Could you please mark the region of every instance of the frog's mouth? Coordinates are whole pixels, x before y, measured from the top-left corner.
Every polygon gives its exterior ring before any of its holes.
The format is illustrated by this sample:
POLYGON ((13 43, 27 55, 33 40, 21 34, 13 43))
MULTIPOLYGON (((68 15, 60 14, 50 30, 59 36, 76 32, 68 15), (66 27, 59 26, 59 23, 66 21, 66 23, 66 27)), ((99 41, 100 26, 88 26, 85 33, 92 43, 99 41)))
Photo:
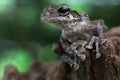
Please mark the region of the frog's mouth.
POLYGON ((50 17, 48 12, 48 15, 45 15, 44 12, 41 16, 41 21, 49 23, 54 25, 58 27, 56 28, 67 30, 73 30, 73 27, 77 24, 79 23, 79 19, 77 18, 73 18, 73 16, 69 17, 62 17, 57 14, 58 13, 54 14, 57 16, 50 15, 50 17))
POLYGON ((62 16, 59 16, 59 14, 58 13, 55 13, 55 15, 49 13, 46 13, 47 12, 41 14, 41 21, 43 21, 43 22, 47 22, 47 23, 53 24, 59 27, 60 29, 67 29, 68 30, 68 28, 71 29, 73 25, 73 26, 76 25, 77 23, 79 23, 79 19, 78 18, 74 18, 71 14, 70 17, 69 16, 63 17, 62 16), (71 27, 70 27, 71 26, 71 27))
POLYGON ((76 25, 78 22, 79 24, 80 19, 78 19, 78 18, 73 16, 70 14, 67 16, 62 17, 64 16, 58 16, 60 15, 56 12, 52 13, 48 12, 43 12, 41 15, 41 21, 45 22, 58 26, 58 28, 63 29, 67 29, 65 30, 72 29, 72 27, 76 25))

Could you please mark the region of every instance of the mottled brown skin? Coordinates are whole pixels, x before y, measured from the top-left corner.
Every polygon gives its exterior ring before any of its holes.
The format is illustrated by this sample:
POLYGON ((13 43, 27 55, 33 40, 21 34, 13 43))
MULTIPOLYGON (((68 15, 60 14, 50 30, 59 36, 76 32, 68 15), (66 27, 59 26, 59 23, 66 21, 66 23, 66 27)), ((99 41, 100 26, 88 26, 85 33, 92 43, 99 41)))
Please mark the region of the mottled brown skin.
MULTIPOLYGON (((81 52, 77 50, 77 47, 82 45, 82 46, 87 48, 85 49, 95 50, 96 52, 96 58, 98 59, 101 55, 101 53, 99 51, 100 41, 104 42, 105 37, 104 33, 107 29, 107 27, 104 23, 104 21, 100 19, 98 20, 91 21, 86 13, 82 12, 78 12, 69 8, 68 6, 64 4, 60 8, 56 9, 55 7, 51 6, 49 6, 46 8, 45 9, 41 15, 41 20, 44 22, 56 25, 56 26, 62 30, 61 36, 60 39, 60 43, 63 49, 66 54, 64 55, 62 55, 62 57, 66 63, 67 61, 68 63, 71 67, 73 67, 77 70, 79 67, 78 61, 76 57, 78 56, 81 59, 78 59, 84 61, 86 58, 86 54, 80 53, 81 52), (63 9, 68 10, 68 11, 64 13, 59 11, 61 9, 63 9)), ((58 45, 56 46, 55 44, 54 48, 56 48, 53 50, 57 49, 58 45)))

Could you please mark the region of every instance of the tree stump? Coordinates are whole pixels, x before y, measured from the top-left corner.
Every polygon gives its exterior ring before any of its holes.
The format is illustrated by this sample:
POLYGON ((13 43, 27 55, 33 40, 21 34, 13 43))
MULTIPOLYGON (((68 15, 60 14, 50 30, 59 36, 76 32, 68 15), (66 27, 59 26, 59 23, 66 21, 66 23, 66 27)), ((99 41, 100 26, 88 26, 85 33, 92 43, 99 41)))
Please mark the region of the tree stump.
POLYGON ((108 40, 102 45, 100 50, 102 54, 101 58, 100 59, 96 59, 95 56, 95 54, 91 53, 86 54, 88 55, 88 56, 86 60, 87 61, 81 62, 80 68, 77 72, 76 70, 77 73, 75 74, 79 76, 78 80, 120 80, 120 45, 119 47, 120 41, 120 37, 118 37, 114 36, 114 37, 109 38, 109 40, 108 40))
MULTIPOLYGON (((93 53, 89 51, 86 52, 87 57, 85 61, 81 61, 79 70, 74 70, 68 66, 69 65, 61 60, 50 64, 42 64, 42 63, 38 61, 33 63, 33 64, 29 70, 25 73, 19 73, 17 69, 12 66, 8 66, 5 68, 5 72, 3 80, 120 80, 120 32, 120 26, 119 28, 115 28, 110 30, 110 31, 106 33, 109 37, 106 42, 101 45, 100 47, 100 51, 102 55, 99 59, 96 59, 95 57, 95 53, 93 53)), ((58 52, 62 54, 64 54, 65 53, 61 51, 63 50, 58 49, 58 52)), ((80 47, 79 50, 81 50, 80 47)))
MULTIPOLYGON (((120 80, 120 32, 119 34, 120 30, 120 27, 116 27, 118 28, 114 28, 110 30, 106 33, 107 37, 108 37, 106 42, 101 45, 100 46, 100 51, 102 55, 99 59, 96 59, 95 57, 95 53, 86 50, 86 54, 87 57, 85 61, 81 61, 80 63, 80 67, 79 70, 71 72, 77 77, 73 77, 70 79, 75 80, 120 80)), ((85 50, 82 46, 82 48, 77 49, 80 51, 85 51, 85 50)), ((60 53, 59 52, 61 52, 60 49, 55 49, 57 54, 57 50, 58 50, 59 55, 60 53)), ((63 53, 65 54, 63 51, 62 55, 63 53)))

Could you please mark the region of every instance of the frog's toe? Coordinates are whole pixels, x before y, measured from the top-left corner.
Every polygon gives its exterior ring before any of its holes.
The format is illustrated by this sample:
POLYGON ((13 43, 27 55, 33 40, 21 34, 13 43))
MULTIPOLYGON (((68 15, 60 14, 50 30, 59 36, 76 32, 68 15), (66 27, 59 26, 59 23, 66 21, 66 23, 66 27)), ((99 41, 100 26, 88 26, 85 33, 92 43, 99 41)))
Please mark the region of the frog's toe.
POLYGON ((73 66, 74 70, 78 70, 79 68, 79 63, 78 65, 75 61, 73 66))
POLYGON ((85 46, 86 49, 93 49, 93 46, 89 45, 85 46))
POLYGON ((80 59, 81 57, 81 61, 85 61, 86 57, 86 55, 85 54, 81 54, 80 59))
POLYGON ((96 54, 96 59, 99 59, 101 57, 101 53, 99 52, 97 53, 96 54))

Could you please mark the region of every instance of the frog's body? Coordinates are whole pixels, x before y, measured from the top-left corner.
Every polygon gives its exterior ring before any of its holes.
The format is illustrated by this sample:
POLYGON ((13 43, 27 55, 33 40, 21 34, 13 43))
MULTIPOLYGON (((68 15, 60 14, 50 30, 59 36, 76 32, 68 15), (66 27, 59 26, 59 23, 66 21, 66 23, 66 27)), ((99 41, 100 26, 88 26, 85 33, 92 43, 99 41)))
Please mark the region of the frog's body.
MULTIPOLYGON (((72 43, 79 40, 87 40, 87 39, 91 39, 92 36, 99 36, 99 33, 97 32, 97 27, 96 26, 97 26, 97 23, 102 22, 102 20, 91 21, 91 22, 89 21, 89 22, 86 22, 86 24, 85 25, 81 25, 81 23, 79 23, 76 26, 75 30, 71 31, 62 30, 62 36, 64 39, 68 39, 68 41, 70 41, 72 43), (86 25, 87 24, 87 25, 86 25), (81 27, 80 26, 81 26, 81 27), (79 29, 80 28, 80 29, 79 29), (96 31, 95 31, 96 30, 96 31)), ((102 27, 103 27, 103 26, 102 27)), ((104 26, 105 27, 105 26, 104 26)))
MULTIPOLYGON (((86 55, 79 53, 76 49, 79 45, 81 41, 87 41, 81 45, 84 46, 89 49, 93 49, 93 43, 97 44, 96 45, 96 54, 97 58, 100 57, 99 47, 99 43, 104 36, 103 32, 107 30, 107 26, 104 24, 103 20, 100 20, 90 21, 88 16, 87 14, 83 12, 79 12, 72 10, 66 5, 62 5, 60 8, 56 9, 52 6, 48 6, 44 11, 42 14, 41 19, 42 21, 56 25, 58 28, 62 29, 62 33, 61 36, 60 41, 64 50, 67 54, 73 54, 75 57, 75 55, 79 56, 82 60, 85 60, 86 55), (87 43, 88 41, 89 43, 89 44, 87 43)), ((76 64, 78 63, 75 63, 73 60, 74 64, 76 64)), ((70 59, 67 61, 70 62, 70 59)), ((69 58, 67 57, 65 56, 65 58, 69 58)))

